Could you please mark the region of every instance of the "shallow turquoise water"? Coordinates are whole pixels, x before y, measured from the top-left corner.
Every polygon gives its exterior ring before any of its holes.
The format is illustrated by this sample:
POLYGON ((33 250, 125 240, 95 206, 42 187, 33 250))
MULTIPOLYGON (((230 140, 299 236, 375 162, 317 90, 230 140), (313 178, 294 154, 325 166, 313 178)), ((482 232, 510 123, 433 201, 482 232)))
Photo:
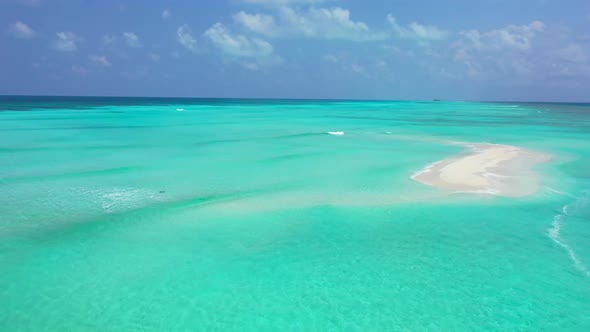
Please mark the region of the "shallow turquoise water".
POLYGON ((1 97, 0 108, 0 331, 155 331, 168 330, 191 331, 442 331, 588 331, 590 320, 590 104, 517 104, 416 102, 290 101, 1 97), (411 175, 426 165, 462 151, 454 141, 508 144, 552 154, 552 161, 537 168, 542 180, 539 192, 523 199, 444 192, 410 180, 411 175), (327 135, 327 131, 344 131, 344 136, 327 135))

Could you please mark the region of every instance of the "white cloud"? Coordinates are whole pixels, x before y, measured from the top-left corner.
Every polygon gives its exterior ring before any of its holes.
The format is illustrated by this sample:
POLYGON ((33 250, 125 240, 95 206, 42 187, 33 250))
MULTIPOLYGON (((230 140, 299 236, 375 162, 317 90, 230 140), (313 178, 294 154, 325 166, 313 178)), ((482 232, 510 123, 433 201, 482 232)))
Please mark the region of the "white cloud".
POLYGON ((255 38, 249 38, 243 35, 237 34, 233 34, 220 23, 216 23, 204 33, 205 37, 209 39, 213 44, 217 48, 226 55, 237 57, 262 57, 271 55, 273 52, 273 48, 271 44, 261 39, 255 38))
MULTIPOLYGON (((322 56, 322 60, 328 63, 332 66, 336 66, 338 68, 338 72, 342 73, 346 72, 356 74, 367 74, 369 68, 371 66, 364 61, 366 65, 359 64, 357 60, 348 58, 350 57, 340 55, 340 56, 332 54, 327 54, 322 56)), ((377 65, 373 66, 377 68, 377 65)))
POLYGON ((470 76, 474 78, 487 78, 500 77, 508 75, 530 76, 539 68, 545 66, 541 50, 535 53, 531 51, 536 37, 545 30, 545 24, 539 21, 534 21, 529 24, 523 25, 509 25, 505 27, 485 32, 474 30, 465 31, 460 33, 461 39, 454 44, 455 59, 465 65, 470 76))
POLYGON ((464 38, 465 44, 467 44, 474 48, 481 49, 507 49, 528 50, 531 46, 532 41, 537 34, 543 32, 545 27, 544 23, 539 21, 534 21, 527 25, 509 25, 503 28, 481 33, 477 30, 472 30, 460 33, 464 38))
POLYGON ((129 47, 133 48, 137 48, 141 47, 141 42, 140 44, 139 38, 135 33, 131 32, 124 32, 123 34, 123 38, 125 42, 129 47))
POLYGON ((106 56, 102 55, 103 56, 95 55, 91 55, 90 54, 89 59, 92 64, 106 67, 110 67, 112 65, 111 64, 107 58, 106 56))
POLYGON ((103 44, 106 45, 110 45, 114 43, 117 39, 117 37, 116 36, 108 35, 104 35, 102 38, 103 44))
POLYGON ((79 75, 85 75, 89 73, 89 70, 86 68, 81 66, 73 65, 71 68, 72 72, 79 75))
POLYGON ((102 50, 106 51, 111 55, 115 55, 122 58, 130 58, 130 53, 143 47, 140 39, 136 33, 130 32, 125 32, 118 35, 102 35, 102 50))
POLYGON ((329 8, 310 8, 306 11, 298 11, 289 7, 280 7, 276 18, 272 16, 260 14, 250 14, 243 12, 234 15, 234 21, 250 31, 272 37, 303 37, 334 40, 335 39, 361 41, 382 40, 388 38, 388 34, 372 31, 364 22, 352 21, 350 11, 339 7, 329 8))
POLYGON ((590 47, 571 42, 563 47, 552 45, 556 50, 549 59, 548 69, 544 72, 552 71, 557 76, 572 78, 581 77, 590 77, 590 47))
POLYGON ((20 21, 18 21, 13 24, 10 25, 9 30, 10 35, 14 37, 14 38, 25 39, 30 39, 34 38, 36 34, 34 30, 32 29, 26 24, 20 21))
POLYGON ((328 39, 374 40, 387 38, 388 36, 384 34, 376 34, 370 31, 369 27, 365 23, 352 21, 348 10, 338 7, 333 8, 318 8, 320 9, 311 8, 305 16, 299 15, 292 9, 285 9, 283 12, 285 19, 295 27, 299 27, 300 31, 305 35, 310 36, 328 39))
POLYGON ((350 68, 352 72, 357 73, 363 73, 365 72, 365 68, 363 66, 356 64, 351 64, 350 68))
POLYGON ((283 5, 300 4, 316 4, 326 2, 332 0, 242 0, 242 2, 253 4, 268 5, 275 6, 273 5, 279 6, 283 5))
POLYGON ((197 45, 197 41, 193 36, 188 25, 182 25, 184 26, 180 26, 177 30, 177 39, 180 44, 184 47, 194 52, 198 51, 197 45))
POLYGON ((393 29, 400 38, 427 41, 432 41, 443 40, 447 38, 449 34, 447 31, 438 28, 434 26, 429 25, 425 25, 414 22, 410 23, 407 27, 400 26, 392 15, 388 13, 387 19, 393 29))
POLYGON ((153 53, 148 53, 148 56, 152 61, 157 62, 161 59, 160 55, 153 53))
POLYGON ((376 67, 381 68, 387 68, 388 66, 387 62, 381 59, 377 59, 375 63, 376 67))
POLYGON ((65 52, 72 52, 77 50, 77 47, 76 43, 79 39, 74 33, 70 32, 56 32, 57 39, 53 43, 53 48, 58 51, 65 52))
POLYGON ((163 19, 167 19, 167 18, 171 17, 172 14, 170 10, 168 9, 166 9, 162 11, 161 16, 163 19))
POLYGON ((569 62, 580 63, 587 62, 589 58, 587 50, 582 47, 581 45, 572 43, 558 50, 557 51, 558 56, 562 59, 569 62))
POLYGON ((275 23, 274 17, 269 15, 257 14, 249 14, 241 10, 239 13, 233 15, 234 23, 241 25, 250 31, 258 33, 269 36, 272 36, 278 33, 278 28, 275 23))
POLYGON ((328 55, 324 55, 322 58, 324 61, 332 63, 336 63, 340 62, 340 60, 337 56, 330 54, 326 54, 328 55))
POLYGON ((102 41, 105 46, 114 46, 120 43, 119 41, 123 42, 127 47, 134 48, 139 48, 143 46, 137 34, 130 32, 123 32, 120 36, 114 35, 103 35, 102 41))
POLYGON ((243 68, 244 68, 248 70, 254 71, 258 71, 259 69, 259 65, 257 63, 253 62, 242 62, 241 64, 243 68))
POLYGON ((18 0, 18 2, 24 5, 34 7, 39 6, 41 4, 41 0, 18 0))

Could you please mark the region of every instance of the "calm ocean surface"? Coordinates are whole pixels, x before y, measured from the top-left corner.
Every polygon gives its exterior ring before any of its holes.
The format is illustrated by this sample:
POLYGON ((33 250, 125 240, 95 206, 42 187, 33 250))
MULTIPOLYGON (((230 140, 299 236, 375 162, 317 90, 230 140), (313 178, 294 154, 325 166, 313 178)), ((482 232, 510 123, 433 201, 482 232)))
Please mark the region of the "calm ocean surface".
POLYGON ((247 100, 106 98, 0 97, 0 331, 590 331, 590 104, 247 100), (537 194, 521 198, 446 192, 414 181, 409 177, 427 165, 463 151, 454 141, 506 144, 551 154, 553 160, 536 168, 542 183, 537 194), (327 132, 344 131, 341 137, 327 132))

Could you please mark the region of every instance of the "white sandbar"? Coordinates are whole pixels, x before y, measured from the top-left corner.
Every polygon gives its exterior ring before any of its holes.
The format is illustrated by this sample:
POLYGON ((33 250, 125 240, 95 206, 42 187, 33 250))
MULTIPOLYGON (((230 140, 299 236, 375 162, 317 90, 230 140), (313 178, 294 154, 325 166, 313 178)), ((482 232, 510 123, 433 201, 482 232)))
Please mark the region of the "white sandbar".
POLYGON ((435 187, 460 192, 485 193, 504 196, 519 197, 529 195, 535 192, 538 187, 538 178, 532 167, 537 164, 551 159, 548 155, 507 145, 483 144, 464 144, 470 149, 468 153, 446 159, 429 165, 412 176, 413 180, 435 187))

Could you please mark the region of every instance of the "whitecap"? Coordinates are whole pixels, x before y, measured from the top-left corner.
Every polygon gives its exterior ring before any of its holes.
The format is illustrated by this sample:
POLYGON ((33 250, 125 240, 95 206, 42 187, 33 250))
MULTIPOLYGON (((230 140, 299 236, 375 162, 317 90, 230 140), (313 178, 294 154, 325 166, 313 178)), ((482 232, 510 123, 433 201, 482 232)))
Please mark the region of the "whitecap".
POLYGON ((550 228, 548 228, 547 233, 548 237, 555 243, 565 249, 570 259, 574 264, 575 268, 590 278, 590 272, 584 264, 578 257, 575 252, 573 248, 572 249, 566 241, 561 237, 560 232, 564 225, 565 220, 568 215, 570 208, 580 202, 580 198, 574 202, 570 204, 566 205, 562 207, 561 212, 554 217, 550 228))
POLYGON ((335 131, 333 132, 327 132, 327 134, 332 135, 339 136, 343 136, 344 134, 344 132, 342 131, 335 131))

